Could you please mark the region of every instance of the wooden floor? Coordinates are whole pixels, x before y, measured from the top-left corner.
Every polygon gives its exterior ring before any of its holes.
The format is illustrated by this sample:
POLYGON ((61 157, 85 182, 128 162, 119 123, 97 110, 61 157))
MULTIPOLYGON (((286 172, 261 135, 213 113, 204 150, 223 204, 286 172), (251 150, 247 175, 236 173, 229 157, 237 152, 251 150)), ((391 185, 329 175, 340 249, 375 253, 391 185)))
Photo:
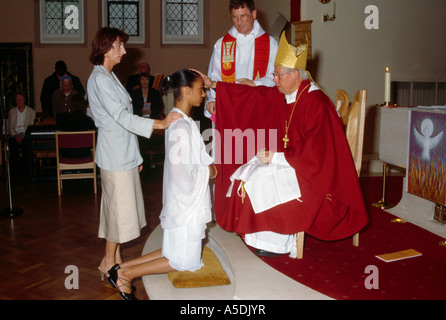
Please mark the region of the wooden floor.
MULTIPOLYGON (((23 209, 23 214, 13 218, 0 217, 0 300, 120 300, 119 293, 106 282, 102 282, 97 268, 104 252, 104 240, 97 237, 101 192, 99 181, 98 194, 94 196, 92 180, 84 181, 76 181, 72 180, 64 182, 64 193, 60 198, 57 194, 57 180, 42 182, 29 182, 24 176, 13 180, 12 191, 13 206, 23 209), (66 266, 75 266, 78 271, 79 289, 66 289, 65 282, 73 285, 73 272, 65 273, 66 266)), ((143 229, 140 238, 121 246, 124 261, 140 256, 148 236, 159 223, 162 197, 162 167, 150 168, 146 166, 141 174, 148 226, 143 229)), ((9 208, 10 202, 6 187, 5 170, 3 164, 0 175, 0 209, 9 208)), ((133 282, 137 289, 136 295, 139 300, 148 300, 141 278, 133 282)))

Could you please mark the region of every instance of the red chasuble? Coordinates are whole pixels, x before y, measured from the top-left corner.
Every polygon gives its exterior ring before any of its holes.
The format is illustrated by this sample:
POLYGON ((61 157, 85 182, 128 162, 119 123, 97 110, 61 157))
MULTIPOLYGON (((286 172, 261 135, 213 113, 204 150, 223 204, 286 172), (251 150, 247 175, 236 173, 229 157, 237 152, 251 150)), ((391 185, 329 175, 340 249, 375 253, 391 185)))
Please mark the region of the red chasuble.
MULTIPOLYGON (((223 83, 217 85, 217 119, 216 128, 221 138, 216 140, 216 162, 218 166, 219 174, 215 182, 215 201, 214 205, 217 222, 225 230, 242 234, 264 231, 271 231, 283 234, 291 234, 303 231, 321 240, 339 240, 350 236, 360 231, 368 222, 368 216, 354 165, 341 120, 329 98, 320 90, 310 91, 307 87, 301 96, 295 108, 288 133, 289 142, 285 150, 283 140, 285 133, 285 121, 289 121, 294 103, 286 106, 285 97, 275 88, 242 86, 223 83), (236 180, 230 197, 225 197, 231 183, 230 177, 240 165, 250 160, 258 150, 264 147, 271 149, 274 140, 278 152, 284 152, 286 160, 295 169, 302 195, 300 201, 294 200, 257 214, 253 211, 248 194, 243 198, 236 193, 241 182, 236 180), (272 134, 265 139, 257 134, 254 148, 246 143, 243 147, 231 141, 237 128, 243 132, 258 133, 276 129, 277 134, 272 134), (240 149, 244 154, 242 161, 235 159, 240 159, 240 149)), ((299 89, 304 89, 309 82, 304 82, 299 89)))

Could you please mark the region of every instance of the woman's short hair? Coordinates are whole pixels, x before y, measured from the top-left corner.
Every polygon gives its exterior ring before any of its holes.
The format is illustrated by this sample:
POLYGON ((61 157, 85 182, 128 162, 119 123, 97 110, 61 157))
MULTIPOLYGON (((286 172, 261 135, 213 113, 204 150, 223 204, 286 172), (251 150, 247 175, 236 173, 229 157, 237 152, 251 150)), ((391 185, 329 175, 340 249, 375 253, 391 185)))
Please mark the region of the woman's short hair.
POLYGON ((104 62, 104 55, 112 48, 113 44, 117 39, 123 43, 127 43, 129 36, 125 32, 121 30, 116 28, 105 27, 100 29, 99 29, 92 43, 92 50, 90 56, 90 61, 95 65, 102 65, 104 62))

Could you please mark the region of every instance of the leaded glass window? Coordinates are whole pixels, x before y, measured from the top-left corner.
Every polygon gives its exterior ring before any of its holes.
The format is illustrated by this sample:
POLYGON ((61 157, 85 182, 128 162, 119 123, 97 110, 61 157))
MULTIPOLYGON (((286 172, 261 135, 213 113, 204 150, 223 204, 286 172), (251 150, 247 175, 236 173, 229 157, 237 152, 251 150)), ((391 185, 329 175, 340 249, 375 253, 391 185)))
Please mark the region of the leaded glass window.
POLYGON ((144 6, 147 1, 141 0, 103 0, 103 26, 114 27, 122 30, 130 36, 129 43, 145 43, 145 11, 144 6))
POLYGON ((167 35, 198 35, 198 26, 199 20, 198 9, 198 0, 167 0, 166 9, 167 19, 167 35))
POLYGON ((40 27, 41 43, 84 43, 83 12, 83 0, 40 0, 40 27))
POLYGON ((163 18, 164 22, 163 33, 163 43, 203 43, 203 0, 163 0, 163 18))
POLYGON ((108 0, 108 26, 121 29, 125 32, 130 36, 139 36, 140 32, 139 21, 139 1, 131 0, 108 0))

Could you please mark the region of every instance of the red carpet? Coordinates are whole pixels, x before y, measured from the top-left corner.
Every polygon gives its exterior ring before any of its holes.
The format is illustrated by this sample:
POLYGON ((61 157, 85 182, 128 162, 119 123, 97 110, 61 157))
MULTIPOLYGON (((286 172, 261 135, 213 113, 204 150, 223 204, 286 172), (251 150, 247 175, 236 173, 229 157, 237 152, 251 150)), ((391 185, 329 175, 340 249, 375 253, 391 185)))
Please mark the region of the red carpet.
MULTIPOLYGON (((431 300, 446 299, 446 248, 439 245, 442 238, 410 223, 393 223, 394 216, 378 208, 374 208, 371 204, 381 199, 382 178, 378 177, 360 179, 371 220, 370 224, 360 235, 360 247, 353 247, 351 239, 334 242, 326 242, 318 240, 306 235, 303 260, 292 259, 285 255, 273 258, 260 258, 274 268, 301 283, 335 299, 346 300, 431 300), (414 249, 422 253, 423 256, 387 263, 378 259, 375 255, 399 251, 407 249, 414 249), (366 266, 376 266, 373 284, 378 285, 378 289, 367 289, 364 282, 370 283, 372 274, 366 271, 366 266)), ((397 204, 401 198, 402 186, 402 177, 389 177, 387 199, 389 203, 397 204)))

